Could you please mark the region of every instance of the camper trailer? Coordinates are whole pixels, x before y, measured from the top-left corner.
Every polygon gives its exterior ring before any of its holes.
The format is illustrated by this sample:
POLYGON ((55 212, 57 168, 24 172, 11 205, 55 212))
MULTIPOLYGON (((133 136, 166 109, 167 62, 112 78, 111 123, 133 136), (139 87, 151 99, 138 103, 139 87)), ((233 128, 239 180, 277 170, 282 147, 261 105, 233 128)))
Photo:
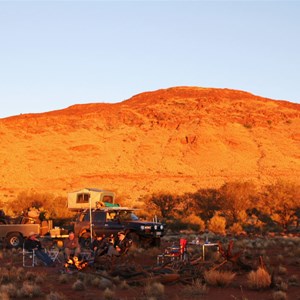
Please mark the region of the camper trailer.
POLYGON ((115 195, 114 193, 110 191, 93 188, 85 188, 80 190, 68 193, 68 209, 76 211, 78 211, 91 208, 92 209, 93 209, 104 207, 108 207, 117 206, 119 205, 114 204, 115 199, 115 195))

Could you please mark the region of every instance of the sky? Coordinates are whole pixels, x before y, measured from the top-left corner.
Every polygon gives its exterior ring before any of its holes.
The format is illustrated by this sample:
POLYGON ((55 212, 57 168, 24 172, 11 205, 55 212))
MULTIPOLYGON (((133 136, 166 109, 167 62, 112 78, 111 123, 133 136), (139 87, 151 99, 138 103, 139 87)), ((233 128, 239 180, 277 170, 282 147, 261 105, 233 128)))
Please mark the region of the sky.
POLYGON ((242 90, 264 97, 300 103, 300 1, 242 1, 170 1, 33 1, 0 1, 0 118, 27 113, 36 113, 62 109, 75 104, 104 102, 109 103, 121 102, 139 93, 177 86, 192 86, 222 88, 242 90))

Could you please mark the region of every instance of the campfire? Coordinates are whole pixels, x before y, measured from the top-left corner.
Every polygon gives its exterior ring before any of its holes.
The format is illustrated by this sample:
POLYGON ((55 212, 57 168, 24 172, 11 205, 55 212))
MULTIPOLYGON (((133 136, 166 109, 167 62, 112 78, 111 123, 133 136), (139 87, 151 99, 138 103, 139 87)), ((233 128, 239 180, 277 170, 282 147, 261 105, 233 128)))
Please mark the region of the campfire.
POLYGON ((68 259, 64 266, 66 269, 67 270, 72 269, 81 270, 85 268, 88 264, 89 263, 84 260, 78 260, 80 259, 76 256, 73 257, 68 259))

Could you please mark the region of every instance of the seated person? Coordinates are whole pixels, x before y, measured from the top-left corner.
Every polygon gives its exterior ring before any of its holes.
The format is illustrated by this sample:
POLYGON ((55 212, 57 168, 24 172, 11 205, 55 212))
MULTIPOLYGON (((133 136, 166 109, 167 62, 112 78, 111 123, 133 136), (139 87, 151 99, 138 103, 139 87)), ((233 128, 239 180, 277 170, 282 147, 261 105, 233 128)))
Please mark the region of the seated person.
POLYGON ((122 231, 118 233, 118 238, 115 243, 116 244, 112 244, 109 246, 107 254, 110 256, 119 256, 127 252, 130 247, 131 247, 132 243, 132 241, 126 237, 126 235, 124 231, 122 231))
POLYGON ((69 236, 68 238, 64 240, 64 250, 66 258, 68 259, 72 256, 76 256, 77 257, 79 256, 81 251, 78 239, 75 235, 73 231, 69 231, 69 236))
POLYGON ((40 241, 38 240, 37 235, 36 233, 32 232, 30 232, 28 236, 24 242, 24 249, 28 251, 35 251, 35 255, 47 266, 55 266, 52 260, 49 256, 43 249, 40 241))
POLYGON ((93 252, 95 257, 96 256, 100 256, 106 253, 107 253, 109 243, 108 242, 105 238, 105 237, 104 233, 101 237, 101 235, 97 236, 96 237, 93 241, 91 245, 91 249, 93 252))

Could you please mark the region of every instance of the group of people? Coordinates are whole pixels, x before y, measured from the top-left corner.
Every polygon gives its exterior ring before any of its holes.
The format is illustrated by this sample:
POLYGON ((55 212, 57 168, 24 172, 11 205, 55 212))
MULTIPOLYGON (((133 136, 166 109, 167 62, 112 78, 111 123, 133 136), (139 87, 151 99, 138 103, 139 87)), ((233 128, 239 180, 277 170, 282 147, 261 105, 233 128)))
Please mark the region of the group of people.
MULTIPOLYGON (((103 235, 96 236, 91 245, 91 250, 93 253, 94 257, 101 256, 106 254, 109 256, 121 256, 122 254, 127 252, 131 245, 131 240, 126 237, 126 233, 123 231, 118 232, 116 239, 113 235, 107 237, 103 235)), ((29 251, 34 250, 37 257, 39 259, 47 266, 52 267, 56 265, 52 260, 50 256, 45 252, 39 239, 37 233, 31 232, 28 236, 24 243, 24 248, 29 251)), ((81 251, 81 247, 78 239, 73 231, 69 231, 68 238, 65 239, 63 247, 64 249, 64 255, 67 260, 75 256, 79 258, 81 251)))

